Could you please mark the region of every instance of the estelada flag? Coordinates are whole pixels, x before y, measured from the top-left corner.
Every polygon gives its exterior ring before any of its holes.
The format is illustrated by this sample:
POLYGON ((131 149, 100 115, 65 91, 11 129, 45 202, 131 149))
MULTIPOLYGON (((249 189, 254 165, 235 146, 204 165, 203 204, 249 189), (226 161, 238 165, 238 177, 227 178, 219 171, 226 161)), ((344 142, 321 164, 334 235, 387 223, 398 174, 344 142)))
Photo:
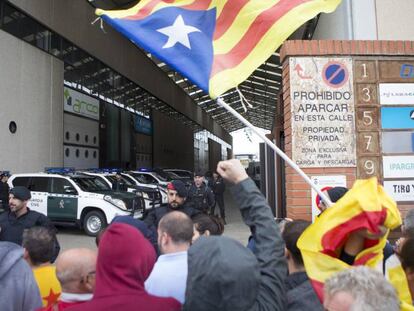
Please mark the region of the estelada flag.
POLYGON ((98 9, 96 14, 136 44, 151 53, 190 80, 214 98, 247 79, 249 75, 277 50, 280 45, 300 26, 321 12, 329 13, 335 10, 342 0, 142 0, 131 9, 106 11, 98 9))
MULTIPOLYGON (((383 251, 390 230, 397 228, 402 223, 400 213, 394 200, 386 194, 382 186, 378 185, 376 177, 366 180, 357 180, 352 188, 338 201, 319 216, 312 225, 307 228, 298 240, 297 245, 301 252, 307 273, 318 296, 323 302, 323 287, 325 280, 337 272, 351 267, 339 259, 342 248, 349 234, 358 230, 366 229, 369 233, 376 234, 380 232, 380 227, 385 227, 387 231, 380 239, 365 239, 364 248, 355 258, 354 265, 365 265, 382 271, 383 251)), ((403 310, 410 310, 408 304, 412 303, 407 280, 404 272, 398 263, 392 263, 385 275, 397 290, 400 299, 404 305, 403 310)))

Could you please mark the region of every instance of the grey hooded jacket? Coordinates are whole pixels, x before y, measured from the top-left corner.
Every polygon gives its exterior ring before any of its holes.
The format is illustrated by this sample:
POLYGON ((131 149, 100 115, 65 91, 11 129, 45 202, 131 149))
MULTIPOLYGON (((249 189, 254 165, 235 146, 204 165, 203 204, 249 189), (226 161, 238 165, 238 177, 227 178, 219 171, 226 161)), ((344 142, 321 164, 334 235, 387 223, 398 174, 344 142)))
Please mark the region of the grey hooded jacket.
POLYGON ((14 243, 8 242, 0 242, 0 309, 3 311, 27 311, 36 310, 42 306, 42 303, 38 287, 33 275, 32 270, 23 258, 23 248, 14 243))
POLYGON ((244 222, 251 228, 255 228, 256 252, 255 254, 236 241, 225 237, 201 237, 190 248, 188 254, 188 272, 186 298, 183 310, 188 311, 251 311, 262 310, 273 311, 286 310, 284 282, 287 275, 286 263, 284 257, 284 243, 270 209, 261 193, 251 179, 247 179, 231 188, 236 204, 240 208, 244 222))

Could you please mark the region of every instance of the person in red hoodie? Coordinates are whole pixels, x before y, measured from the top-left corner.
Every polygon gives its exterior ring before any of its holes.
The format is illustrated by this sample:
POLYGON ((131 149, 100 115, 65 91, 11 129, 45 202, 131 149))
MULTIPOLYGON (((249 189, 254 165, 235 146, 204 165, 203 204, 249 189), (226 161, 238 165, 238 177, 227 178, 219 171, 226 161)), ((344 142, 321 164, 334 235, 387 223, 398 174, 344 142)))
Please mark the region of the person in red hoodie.
POLYGON ((100 241, 98 252, 95 289, 92 300, 66 309, 69 311, 119 310, 126 311, 132 310, 149 311, 177 311, 181 310, 181 304, 173 298, 163 298, 150 295, 145 291, 144 282, 148 277, 153 267, 156 260, 156 255, 153 247, 147 239, 135 228, 127 224, 115 223, 109 226, 103 235, 100 241))

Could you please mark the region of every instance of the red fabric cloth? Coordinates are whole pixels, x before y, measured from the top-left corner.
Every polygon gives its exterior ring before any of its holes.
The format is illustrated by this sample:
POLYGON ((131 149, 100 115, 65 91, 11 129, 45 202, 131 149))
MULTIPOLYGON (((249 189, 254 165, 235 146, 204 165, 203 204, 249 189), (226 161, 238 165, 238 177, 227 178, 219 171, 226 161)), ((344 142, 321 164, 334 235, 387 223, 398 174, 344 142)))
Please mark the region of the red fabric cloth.
POLYGON ((57 303, 48 307, 45 307, 38 310, 39 311, 61 311, 73 306, 84 303, 85 302, 68 302, 58 301, 57 303))
POLYGON ((156 255, 153 247, 141 233, 135 228, 129 225, 116 223, 109 226, 102 238, 99 245, 96 275, 96 285, 93 298, 91 301, 69 308, 70 311, 85 310, 91 311, 98 310, 102 311, 109 310, 118 310, 127 311, 131 310, 152 311, 177 311, 181 310, 181 304, 173 298, 163 298, 150 295, 145 291, 144 282, 149 275, 154 265, 156 259, 156 255))

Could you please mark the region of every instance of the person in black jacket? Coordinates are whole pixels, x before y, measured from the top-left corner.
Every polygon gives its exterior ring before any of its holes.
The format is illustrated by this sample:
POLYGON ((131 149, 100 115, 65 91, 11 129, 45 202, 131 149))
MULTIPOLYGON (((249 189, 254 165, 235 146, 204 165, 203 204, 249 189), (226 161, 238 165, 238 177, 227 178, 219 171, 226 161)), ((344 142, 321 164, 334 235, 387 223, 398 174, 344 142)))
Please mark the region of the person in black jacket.
POLYGON ((121 192, 129 190, 126 184, 122 179, 122 175, 120 173, 116 173, 115 177, 115 181, 112 184, 112 190, 114 191, 121 192))
POLYGON ((297 246, 297 241, 305 229, 311 224, 309 221, 301 220, 295 220, 286 223, 283 230, 282 235, 286 245, 285 255, 287 260, 288 266, 289 274, 285 282, 287 293, 287 311, 300 311, 304 310, 313 311, 324 311, 323 307, 313 288, 307 275, 305 269, 302 256, 297 246))
POLYGON ((1 172, 0 175, 0 209, 2 209, 7 212, 8 208, 9 187, 9 186, 7 182, 10 175, 8 172, 1 172))
MULTIPOLYGON (((31 195, 30 190, 22 186, 16 186, 10 190, 9 197, 9 211, 6 211, 0 214, 0 241, 5 241, 12 242, 21 246, 22 245, 23 233, 24 229, 31 228, 35 226, 41 226, 49 228, 52 232, 58 232, 46 215, 30 210, 27 206, 29 199, 30 201, 31 195)), ((53 255, 52 262, 56 259, 60 249, 60 246, 56 238, 55 243, 55 251, 53 255)))
POLYGON ((204 213, 208 214, 211 210, 215 203, 214 195, 210 188, 206 185, 205 181, 204 176, 201 172, 196 172, 194 175, 194 181, 190 188, 188 192, 188 201, 192 203, 195 208, 204 213))
POLYGON ((215 206, 218 205, 220 210, 220 216, 225 224, 226 224, 225 215, 224 194, 225 188, 225 184, 223 180, 220 175, 216 172, 214 172, 213 175, 213 181, 212 188, 215 198, 215 204, 212 208, 210 212, 211 215, 214 215, 215 211, 215 206))
POLYGON ((153 208, 148 214, 144 220, 150 230, 151 229, 157 235, 157 230, 158 224, 162 217, 166 214, 172 211, 180 211, 186 214, 191 218, 196 215, 200 213, 200 211, 194 208, 192 203, 186 201, 188 193, 187 189, 184 183, 180 180, 174 180, 168 184, 167 187, 168 204, 162 205, 157 208, 153 208))
POLYGON ((251 311, 266 310, 279 311, 286 310, 285 299, 286 299, 284 282, 287 274, 286 263, 284 256, 284 243, 267 202, 253 181, 247 175, 239 160, 232 160, 219 162, 217 170, 223 178, 234 186, 230 189, 236 204, 240 209, 244 222, 251 228, 255 227, 256 249, 255 255, 237 241, 223 236, 215 236, 201 237, 195 241, 188 251, 188 270, 186 299, 183 307, 183 311, 211 311, 251 311))

